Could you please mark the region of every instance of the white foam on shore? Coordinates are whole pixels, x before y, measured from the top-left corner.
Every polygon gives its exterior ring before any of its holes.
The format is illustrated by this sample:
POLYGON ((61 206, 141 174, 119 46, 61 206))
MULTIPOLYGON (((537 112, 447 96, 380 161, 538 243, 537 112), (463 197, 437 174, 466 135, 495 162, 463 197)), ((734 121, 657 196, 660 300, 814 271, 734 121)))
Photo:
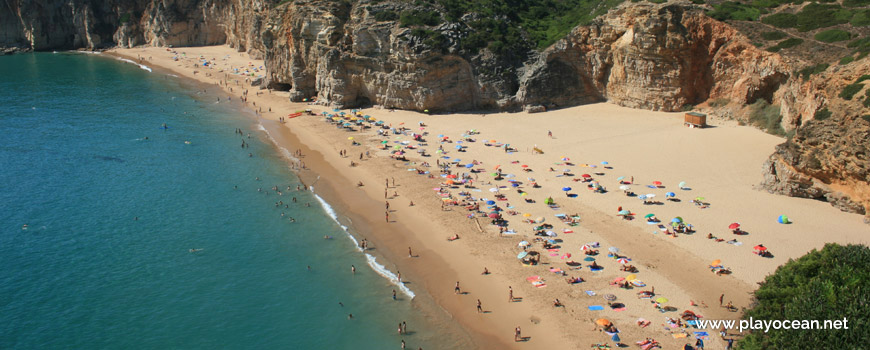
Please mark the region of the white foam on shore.
MULTIPOLYGON (((278 149, 281 155, 288 160, 293 164, 297 164, 300 160, 292 154, 289 150, 278 144, 269 131, 261 124, 257 124, 256 129, 264 132, 268 138, 278 149)), ((290 165, 291 170, 294 169, 290 165)))
MULTIPOLYGON (((398 276, 392 272, 383 265, 377 262, 376 258, 370 254, 364 253, 368 265, 378 274, 385 278, 393 284, 397 286, 400 291, 411 299, 415 298, 415 294, 403 283, 399 281, 398 276)), ((363 251, 359 246, 359 242, 348 232, 348 228, 340 223, 334 209, 324 200, 318 195, 314 193, 314 197, 320 202, 321 206, 329 217, 333 219, 342 229, 346 234, 354 243, 354 245, 358 251, 363 251)), ((313 185, 309 189, 314 192, 313 185)))
POLYGON ((127 59, 123 58, 117 58, 118 60, 126 62, 139 66, 140 68, 149 72, 152 72, 152 69, 149 67, 138 63, 132 60, 127 59))

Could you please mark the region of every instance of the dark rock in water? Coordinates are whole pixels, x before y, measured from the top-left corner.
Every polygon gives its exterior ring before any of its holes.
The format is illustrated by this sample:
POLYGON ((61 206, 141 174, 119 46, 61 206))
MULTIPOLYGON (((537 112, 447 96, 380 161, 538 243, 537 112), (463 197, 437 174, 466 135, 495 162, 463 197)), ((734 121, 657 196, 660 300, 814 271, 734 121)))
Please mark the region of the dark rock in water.
POLYGON ((108 156, 102 156, 96 155, 98 156, 94 156, 93 158, 106 161, 111 161, 121 163, 125 162, 126 161, 120 158, 108 156))

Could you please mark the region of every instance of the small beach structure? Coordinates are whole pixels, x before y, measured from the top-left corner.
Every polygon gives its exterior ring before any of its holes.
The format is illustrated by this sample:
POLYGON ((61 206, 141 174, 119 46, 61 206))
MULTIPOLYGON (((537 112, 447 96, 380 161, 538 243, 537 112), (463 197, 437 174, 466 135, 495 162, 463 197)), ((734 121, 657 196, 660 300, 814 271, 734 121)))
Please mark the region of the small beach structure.
POLYGON ((706 114, 695 112, 687 112, 684 117, 684 125, 691 128, 702 128, 707 126, 706 121, 706 114))

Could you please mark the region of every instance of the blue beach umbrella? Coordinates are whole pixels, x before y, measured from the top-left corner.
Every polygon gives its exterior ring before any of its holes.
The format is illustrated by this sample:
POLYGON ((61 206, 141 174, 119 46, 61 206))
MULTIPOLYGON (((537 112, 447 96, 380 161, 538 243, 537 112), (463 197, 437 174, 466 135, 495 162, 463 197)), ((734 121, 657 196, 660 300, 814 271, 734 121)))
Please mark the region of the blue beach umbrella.
POLYGON ((494 205, 496 202, 492 200, 489 200, 485 202, 487 203, 485 204, 490 205, 494 205))
POLYGON ((601 164, 604 165, 609 165, 609 162, 605 161, 602 161, 601 164))
POLYGON ((671 219, 671 223, 681 223, 682 221, 682 219, 678 217, 671 219))
POLYGON ((524 251, 522 252, 520 252, 517 256, 518 259, 521 259, 527 256, 528 254, 528 252, 524 251))
POLYGON ((569 187, 563 187, 562 190, 567 192, 568 191, 569 191, 573 188, 569 187))
POLYGON ((646 200, 647 198, 647 196, 645 195, 640 195, 636 197, 641 200, 646 200))
POLYGON ((474 165, 471 163, 469 163, 465 165, 465 168, 472 168, 474 165))
POLYGON ((460 145, 456 145, 455 148, 457 149, 461 149, 464 148, 460 145))
POLYGON ((675 193, 673 192, 668 192, 664 195, 666 195, 666 197, 674 197, 675 195, 675 193))
POLYGON ((455 163, 457 163, 461 161, 462 160, 458 158, 454 158, 453 161, 455 163))
POLYGON ((786 216, 784 215, 780 215, 777 220, 778 223, 783 224, 789 224, 791 223, 790 219, 786 216))

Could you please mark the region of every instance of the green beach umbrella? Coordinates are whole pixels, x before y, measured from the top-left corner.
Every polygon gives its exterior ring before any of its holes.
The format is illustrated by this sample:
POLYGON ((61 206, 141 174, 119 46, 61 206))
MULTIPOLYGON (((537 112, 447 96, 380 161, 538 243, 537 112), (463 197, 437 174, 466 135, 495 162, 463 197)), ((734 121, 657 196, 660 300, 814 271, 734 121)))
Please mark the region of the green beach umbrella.
POLYGON ((650 218, 655 216, 656 215, 651 213, 646 215, 645 214, 645 218, 650 218))

